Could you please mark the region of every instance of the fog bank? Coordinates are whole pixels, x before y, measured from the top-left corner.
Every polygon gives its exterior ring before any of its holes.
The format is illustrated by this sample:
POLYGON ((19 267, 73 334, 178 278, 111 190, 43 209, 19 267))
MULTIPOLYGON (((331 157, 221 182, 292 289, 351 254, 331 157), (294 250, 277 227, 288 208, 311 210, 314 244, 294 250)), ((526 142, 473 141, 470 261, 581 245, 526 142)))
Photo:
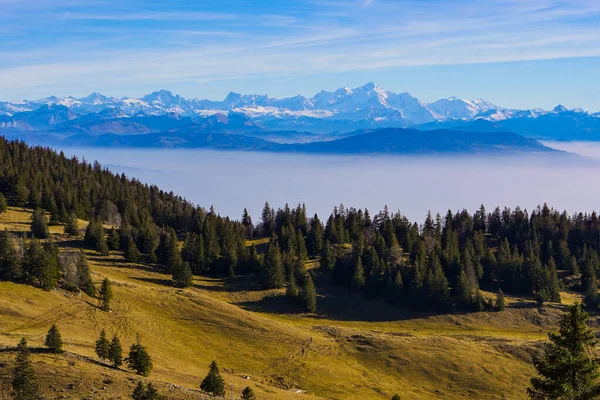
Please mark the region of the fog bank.
POLYGON ((64 150, 66 154, 85 158, 89 161, 97 160, 112 170, 176 193, 199 205, 207 208, 213 205, 218 213, 239 219, 245 206, 258 223, 262 207, 267 200, 275 207, 305 203, 310 214, 317 213, 324 220, 336 205, 342 203, 347 207, 368 208, 373 214, 387 205, 393 211, 399 210, 410 219, 421 222, 428 211, 444 213, 449 209, 454 211, 465 208, 472 212, 482 203, 490 210, 497 205, 531 209, 545 202, 554 207, 571 212, 600 209, 600 163, 589 163, 558 157, 547 159, 527 158, 469 157, 454 158, 442 157, 320 156, 196 150, 160 150, 72 148, 64 150))

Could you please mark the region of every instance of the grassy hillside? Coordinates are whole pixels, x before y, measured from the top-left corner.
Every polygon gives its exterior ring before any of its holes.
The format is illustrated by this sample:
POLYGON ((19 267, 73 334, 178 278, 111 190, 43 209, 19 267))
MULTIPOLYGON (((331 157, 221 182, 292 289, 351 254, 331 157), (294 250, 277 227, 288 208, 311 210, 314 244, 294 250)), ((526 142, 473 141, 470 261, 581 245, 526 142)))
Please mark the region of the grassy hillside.
MULTIPOLYGON (((534 373, 531 358, 554 326, 566 303, 572 302, 576 296, 563 292, 563 305, 549 305, 540 310, 531 299, 507 298, 508 308, 505 312, 438 315, 413 313, 390 306, 382 301, 369 301, 344 289, 319 286, 318 314, 295 314, 274 298, 284 294, 281 290, 262 291, 245 277, 225 279, 195 277, 193 287, 183 290, 172 287, 169 276, 155 271, 149 267, 126 262, 119 251, 105 258, 93 251, 86 251, 96 285, 107 276, 113 282, 116 300, 112 312, 106 313, 98 309, 98 301, 82 293, 77 295, 60 290, 48 292, 29 286, 0 281, 0 398, 4 395, 10 383, 14 349, 21 337, 27 337, 31 347, 41 347, 48 328, 55 322, 62 333, 66 354, 58 355, 33 352, 34 365, 47 398, 127 399, 139 378, 130 371, 113 369, 96 361, 94 343, 102 329, 119 335, 125 352, 139 336, 153 358, 154 369, 150 379, 162 393, 173 399, 204 399, 197 389, 212 360, 216 360, 223 370, 228 396, 239 396, 244 386, 252 386, 259 399, 389 399, 396 392, 404 399, 456 399, 467 398, 510 399, 523 398, 529 379, 534 373)), ((30 211, 12 208, 0 216, 0 230, 28 231, 30 211)), ((82 242, 62 235, 62 227, 51 227, 52 235, 63 251, 82 247, 82 242)))

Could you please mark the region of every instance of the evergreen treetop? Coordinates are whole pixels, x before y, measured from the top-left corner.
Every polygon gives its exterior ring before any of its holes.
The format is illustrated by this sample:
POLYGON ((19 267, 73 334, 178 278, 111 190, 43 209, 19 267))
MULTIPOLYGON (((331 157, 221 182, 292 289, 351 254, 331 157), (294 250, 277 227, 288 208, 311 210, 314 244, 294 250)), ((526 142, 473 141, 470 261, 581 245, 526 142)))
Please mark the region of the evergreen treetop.
POLYGON ((203 391, 213 395, 214 396, 222 396, 225 394, 224 385, 225 387, 224 380, 221 376, 219 369, 215 361, 213 361, 210 365, 208 374, 201 383, 200 387, 203 391))
POLYGON ((534 365, 540 377, 531 378, 531 386, 527 390, 531 399, 595 399, 600 396, 599 371, 600 361, 590 355, 590 350, 598 344, 594 334, 587 326, 588 315, 578 302, 569 307, 568 313, 561 319, 558 333, 549 333, 550 345, 546 350, 543 358, 534 360, 534 365))
POLYGON ((53 324, 46 335, 45 342, 46 347, 51 351, 55 353, 60 353, 63 351, 62 348, 63 342, 59 331, 56 325, 53 324))

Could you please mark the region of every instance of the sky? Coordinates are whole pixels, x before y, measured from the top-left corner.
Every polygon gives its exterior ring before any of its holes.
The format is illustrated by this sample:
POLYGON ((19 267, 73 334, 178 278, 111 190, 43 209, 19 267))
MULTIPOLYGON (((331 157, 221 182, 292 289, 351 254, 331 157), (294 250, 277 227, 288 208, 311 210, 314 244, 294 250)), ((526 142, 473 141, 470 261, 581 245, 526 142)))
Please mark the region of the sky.
POLYGON ((212 1, 194 0, 0 0, 0 100, 34 99, 49 96, 84 96, 96 91, 113 96, 140 96, 164 88, 187 97, 223 99, 229 91, 285 97, 300 94, 310 97, 322 89, 333 90, 343 86, 354 87, 373 82, 387 90, 409 93, 425 101, 454 96, 470 99, 482 98, 505 107, 550 109, 559 104, 598 112, 600 107, 600 0, 242 0, 212 1))

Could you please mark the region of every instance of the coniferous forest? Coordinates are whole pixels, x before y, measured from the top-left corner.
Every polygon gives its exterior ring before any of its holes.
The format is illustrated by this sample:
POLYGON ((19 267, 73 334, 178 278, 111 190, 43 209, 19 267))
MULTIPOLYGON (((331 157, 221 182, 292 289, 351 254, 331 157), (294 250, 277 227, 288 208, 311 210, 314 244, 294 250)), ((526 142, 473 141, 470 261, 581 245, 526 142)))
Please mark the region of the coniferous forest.
MULTIPOLYGON (((599 303, 597 275, 600 271, 600 222, 596 213, 567 214, 544 205, 530 211, 497 207, 489 212, 483 205, 473 213, 463 210, 433 216, 430 212, 421 223, 410 221, 400 213, 387 209, 372 215, 367 209, 336 207, 326 220, 308 215, 304 205, 274 209, 267 202, 256 224, 244 208, 240 221, 222 217, 211 207, 207 210, 173 194, 109 171, 98 164, 67 157, 48 148, 30 147, 22 142, 0 140, 0 214, 9 206, 33 209, 29 233, 0 231, 0 280, 29 284, 47 290, 59 287, 72 292, 83 292, 98 299, 100 311, 111 312, 113 299, 112 283, 106 278, 96 288, 84 251, 61 251, 49 233, 49 227, 62 226, 65 235, 75 238, 90 252, 105 256, 120 249, 127 261, 145 264, 172 276, 172 285, 181 288, 191 286, 194 274, 225 278, 245 275, 263 289, 286 289, 285 301, 293 303, 298 312, 319 313, 318 293, 330 285, 339 285, 368 299, 380 298, 394 306, 427 312, 445 313, 457 311, 501 311, 505 309, 505 294, 534 298, 538 304, 561 301, 561 292, 566 288, 581 292, 586 308, 597 310, 599 303), (481 290, 497 293, 495 301, 482 295, 481 290), (79 229, 79 219, 89 221, 84 232, 79 229), (319 268, 306 270, 308 259, 319 268)), ((131 346, 129 357, 123 358, 121 344, 116 334, 110 339, 103 330, 94 350, 100 359, 117 369, 124 363, 139 375, 148 376, 153 368, 152 358, 139 340, 131 346)), ((30 371, 26 342, 22 342, 19 355, 24 383, 13 390, 38 393, 30 371)), ((223 382, 215 362, 200 388, 207 393, 223 395, 223 382)), ((44 342, 50 353, 63 353, 61 336, 56 325, 52 325, 44 342)), ((138 382, 132 398, 155 398, 155 387, 138 382)), ((534 378, 530 392, 554 390, 540 378, 534 378)), ((540 375, 553 379, 543 365, 553 362, 549 352, 546 360, 535 361, 540 375)), ((243 395, 253 399, 252 388, 243 395)))
MULTIPOLYGON (((465 210, 434 216, 430 214, 419 224, 387 209, 373 215, 367 210, 338 206, 324 223, 317 215, 309 217, 303 205, 274 210, 267 202, 257 225, 245 209, 240 222, 219 216, 212 207, 208 210, 194 205, 175 195, 104 169, 98 164, 65 157, 46 148, 26 146, 23 142, 0 140, 0 188, 8 204, 48 211, 51 216, 49 222, 40 210, 32 215, 31 240, 27 244, 3 232, 0 236, 0 279, 23 281, 48 289, 60 282, 59 253, 52 241, 40 241, 47 237, 47 224, 64 224, 67 233, 76 218, 90 220, 85 235, 85 244, 102 253, 121 248, 128 260, 152 263, 173 275, 174 285, 187 287, 195 273, 222 276, 251 273, 267 288, 287 288, 288 294, 299 301, 308 312, 316 309, 315 284, 303 264, 308 257, 320 259, 321 271, 329 273, 331 282, 361 293, 368 298, 382 297, 391 304, 439 311, 492 309, 495 305, 481 297, 480 289, 534 296, 538 302, 559 302, 564 276, 576 277, 568 283, 585 294, 587 304, 594 307, 597 302, 597 275, 600 270, 600 222, 596 213, 568 215, 543 205, 529 212, 521 209, 496 208, 489 212, 483 206, 472 214, 465 210), (244 242, 254 237, 269 237, 269 244, 261 250, 244 242), (25 248, 17 252, 14 240, 25 248)), ((77 284, 92 291, 84 275, 77 284)))

